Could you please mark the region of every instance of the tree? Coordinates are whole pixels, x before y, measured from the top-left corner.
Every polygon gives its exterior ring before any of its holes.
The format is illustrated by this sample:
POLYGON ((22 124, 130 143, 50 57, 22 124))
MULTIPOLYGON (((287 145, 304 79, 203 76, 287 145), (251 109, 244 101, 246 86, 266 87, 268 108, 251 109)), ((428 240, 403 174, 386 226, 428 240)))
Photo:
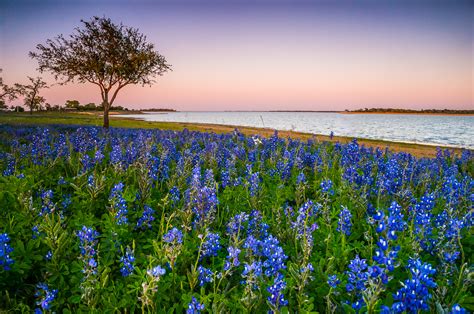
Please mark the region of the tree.
MULTIPOLYGON (((3 79, 4 78, 0 77, 0 109, 6 108, 6 100, 12 101, 13 100, 17 98, 19 92, 17 88, 8 86, 9 85, 4 84, 3 79)), ((0 69, 0 74, 2 71, 2 69, 0 69)))
POLYGON ((47 83, 43 81, 41 77, 31 78, 33 77, 28 77, 31 83, 27 85, 15 84, 16 87, 21 95, 23 95, 25 104, 30 110, 31 115, 34 109, 40 109, 42 104, 45 102, 45 97, 39 96, 39 92, 41 89, 48 88, 47 83))
POLYGON ((93 111, 97 109, 96 105, 94 104, 96 103, 89 103, 83 106, 84 110, 89 110, 93 111))
POLYGON ((100 89, 104 114, 104 128, 109 128, 109 111, 121 89, 128 85, 139 84, 143 86, 152 84, 156 75, 161 76, 171 68, 164 57, 154 50, 154 44, 146 42, 146 36, 140 33, 138 29, 115 24, 108 18, 93 17, 90 21, 81 20, 83 28, 76 28, 74 33, 67 38, 61 35, 52 40, 47 40, 45 44, 36 45, 37 52, 30 52, 30 56, 38 61, 40 72, 49 71, 63 84, 76 81, 80 83, 91 83, 97 85, 100 89))
POLYGON ((67 100, 65 104, 65 107, 71 109, 76 108, 74 109, 78 109, 80 105, 80 102, 76 100, 67 100))

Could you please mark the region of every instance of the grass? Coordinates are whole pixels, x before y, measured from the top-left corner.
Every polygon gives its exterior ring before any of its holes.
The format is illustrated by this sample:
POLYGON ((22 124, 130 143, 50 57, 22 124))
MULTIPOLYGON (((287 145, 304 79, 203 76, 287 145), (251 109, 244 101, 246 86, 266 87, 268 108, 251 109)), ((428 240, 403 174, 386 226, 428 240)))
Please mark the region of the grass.
MULTIPOLYGON (((111 115, 110 127, 131 128, 154 128, 172 130, 182 130, 186 128, 191 131, 197 131, 221 133, 226 133, 231 132, 236 128, 245 135, 252 135, 259 134, 263 136, 269 136, 273 134, 274 130, 269 128, 261 128, 212 124, 171 122, 156 122, 144 121, 131 118, 116 117, 111 115)), ((99 113, 70 113, 45 112, 31 114, 27 113, 0 113, 0 124, 33 125, 58 124, 85 125, 102 126, 102 118, 99 113)), ((436 156, 436 146, 428 145, 394 142, 381 140, 365 139, 358 138, 358 142, 368 147, 379 147, 383 149, 388 148, 393 151, 398 152, 406 152, 418 157, 432 157, 436 156)), ((352 140, 353 137, 334 136, 332 140, 328 135, 318 135, 309 133, 290 131, 279 131, 280 137, 289 137, 302 140, 311 139, 318 141, 326 141, 346 143, 352 140)), ((458 153, 462 150, 455 147, 454 152, 458 153)))

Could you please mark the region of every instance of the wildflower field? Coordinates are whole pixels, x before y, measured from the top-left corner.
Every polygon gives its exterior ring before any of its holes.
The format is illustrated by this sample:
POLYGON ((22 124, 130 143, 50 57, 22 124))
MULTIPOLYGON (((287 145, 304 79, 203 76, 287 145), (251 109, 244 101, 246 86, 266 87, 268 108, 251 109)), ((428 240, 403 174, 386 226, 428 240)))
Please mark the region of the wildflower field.
POLYGON ((472 150, 456 155, 449 151, 439 151, 437 158, 416 158, 408 154, 366 148, 355 141, 345 144, 279 138, 277 133, 269 138, 245 136, 237 131, 225 134, 178 131, 61 126, 33 127, 2 125, 0 131, 0 310, 68 313, 72 312, 243 313, 345 313, 358 312, 381 313, 466 313, 474 311, 472 282, 474 175, 474 160, 472 150))

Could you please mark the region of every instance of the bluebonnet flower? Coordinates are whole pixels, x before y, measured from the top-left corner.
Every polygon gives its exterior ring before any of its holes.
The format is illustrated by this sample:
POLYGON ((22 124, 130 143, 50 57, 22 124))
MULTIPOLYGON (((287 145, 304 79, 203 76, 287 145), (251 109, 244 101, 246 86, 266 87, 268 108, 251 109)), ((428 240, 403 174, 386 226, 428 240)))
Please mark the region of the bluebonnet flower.
POLYGON ((258 255, 259 253, 259 249, 261 245, 261 241, 250 234, 251 235, 248 235, 244 242, 243 247, 245 249, 247 249, 247 254, 250 255, 258 255))
POLYGON ((456 251, 452 252, 445 252, 444 251, 443 258, 446 263, 450 263, 450 264, 455 262, 459 257, 460 256, 460 252, 459 251, 456 251))
POLYGON ((52 259, 53 255, 52 251, 50 249, 50 252, 49 250, 45 256, 45 259, 49 261, 52 259))
POLYGON ((175 227, 174 227, 166 233, 163 237, 163 241, 167 243, 172 243, 181 244, 183 240, 183 235, 181 231, 175 227))
POLYGON ((417 239, 421 247, 427 251, 431 251, 433 247, 431 240, 432 232, 433 232, 432 219, 433 216, 432 211, 435 205, 435 198, 433 194, 425 194, 415 206, 412 212, 414 215, 415 234, 417 235, 417 239))
POLYGON ((220 237, 219 234, 215 233, 209 232, 206 236, 205 240, 202 246, 202 250, 201 257, 202 258, 210 256, 217 256, 218 251, 221 249, 220 241, 220 237))
POLYGON ((99 164, 104 158, 105 157, 100 149, 100 148, 98 149, 97 150, 94 155, 94 162, 97 164, 99 164))
POLYGON ((81 159, 80 161, 83 167, 82 168, 81 173, 85 173, 89 170, 94 166, 94 163, 92 159, 88 154, 84 154, 81 159))
POLYGON ((193 199, 193 205, 192 210, 195 215, 194 221, 194 225, 200 227, 212 222, 218 203, 219 203, 217 197, 215 188, 205 186, 199 189, 193 199))
POLYGON ((244 265, 244 269, 241 275, 245 278, 249 277, 251 274, 256 277, 260 277, 262 274, 262 262, 260 261, 254 261, 250 264, 249 264, 245 262, 244 265))
POLYGON ((127 246, 125 254, 120 258, 121 266, 120 271, 123 277, 126 277, 133 273, 135 266, 134 267, 135 259, 134 254, 132 250, 128 247, 127 246))
POLYGON ((454 304, 451 309, 449 313, 450 314, 466 314, 469 312, 463 308, 458 304, 454 304))
POLYGON ((36 296, 39 300, 35 304, 41 307, 36 309, 35 308, 35 313, 42 313, 42 311, 49 311, 51 308, 51 304, 54 300, 58 294, 58 290, 54 289, 50 290, 47 284, 43 283, 39 283, 37 286, 37 289, 35 293, 35 298, 36 296))
POLYGON ((110 204, 111 202, 111 209, 115 216, 116 221, 117 225, 123 225, 128 223, 127 213, 128 213, 126 201, 122 196, 124 185, 120 182, 114 186, 112 190, 109 199, 110 204))
POLYGON ((437 272, 429 263, 423 263, 418 259, 410 259, 408 265, 409 270, 412 278, 405 280, 402 284, 403 287, 398 290, 393 296, 395 302, 392 306, 392 310, 398 313, 406 311, 410 313, 416 313, 422 310, 429 310, 428 302, 431 298, 431 294, 429 292, 429 288, 435 288, 437 285, 431 277, 437 272))
POLYGON ((233 246, 229 246, 228 249, 228 253, 224 266, 224 270, 226 271, 233 267, 236 267, 240 265, 239 256, 239 255, 241 251, 239 248, 233 246))
POLYGON ((340 281, 337 277, 337 275, 331 275, 327 277, 329 278, 328 279, 327 282, 330 287, 335 289, 340 283, 340 281))
POLYGON ((188 305, 188 306, 186 310, 186 314, 199 314, 205 308, 204 305, 199 303, 197 299, 193 296, 191 301, 188 305))
POLYGON ((249 216, 248 214, 247 234, 254 234, 255 236, 262 237, 266 237, 268 233, 269 226, 265 223, 262 220, 262 214, 257 210, 252 210, 250 214, 249 216))
POLYGON ((286 268, 285 262, 287 258, 282 248, 279 243, 278 239, 270 235, 261 242, 262 254, 266 259, 263 264, 265 268, 265 276, 269 277, 273 276, 281 270, 286 268))
POLYGON ((343 206, 341 211, 338 216, 339 216, 337 231, 339 231, 348 236, 351 234, 351 230, 352 224, 351 220, 352 216, 351 212, 349 211, 347 207, 343 206))
POLYGON ((95 183, 95 179, 93 174, 92 174, 88 176, 87 183, 88 181, 87 186, 91 189, 95 189, 96 184, 95 183))
POLYGON ((227 233, 228 233, 230 237, 237 236, 240 232, 240 231, 244 230, 244 225, 249 219, 249 215, 245 213, 241 212, 243 213, 238 214, 231 218, 228 224, 227 225, 227 233))
POLYGON ((231 177, 230 172, 226 170, 222 170, 221 173, 221 184, 222 188, 225 188, 230 185, 231 181, 231 177))
POLYGON ((406 227, 403 214, 401 212, 401 207, 396 202, 392 202, 391 206, 388 209, 388 216, 385 216, 384 211, 378 211, 373 216, 374 222, 376 225, 376 231, 379 236, 377 242, 376 240, 377 247, 375 251, 374 260, 378 263, 386 266, 388 271, 393 271, 398 264, 396 258, 400 249, 400 246, 391 246, 390 243, 398 238, 397 233, 403 231, 406 227))
POLYGON ((68 208, 72 203, 71 195, 69 194, 67 194, 63 196, 63 201, 62 199, 61 205, 64 210, 68 208))
POLYGON ((110 162, 113 164, 120 165, 122 164, 123 156, 122 147, 119 145, 113 145, 110 154, 110 162))
POLYGON ((38 238, 41 234, 39 230, 39 226, 37 225, 36 225, 32 227, 32 239, 34 239, 38 238))
POLYGON ((268 293, 269 291, 270 296, 266 297, 270 307, 272 308, 273 312, 277 312, 281 307, 288 305, 288 301, 285 299, 284 295, 284 291, 286 288, 286 283, 282 274, 278 273, 277 273, 274 278, 273 284, 267 288, 268 293))
POLYGON ((299 172, 301 173, 297 176, 296 184, 298 185, 302 184, 306 184, 307 183, 305 174, 303 172, 299 172))
POLYGON ((53 191, 51 190, 46 190, 41 193, 41 209, 39 215, 41 216, 49 214, 54 212, 55 210, 55 205, 52 201, 53 197, 53 191))
POLYGON ((9 154, 7 154, 6 157, 6 163, 7 167, 6 168, 3 172, 3 176, 10 176, 14 174, 15 170, 16 161, 13 155, 9 154))
POLYGON ((183 235, 181 231, 175 227, 174 227, 166 233, 163 237, 163 242, 165 242, 165 254, 168 259, 170 263, 171 268, 173 269, 175 261, 179 254, 180 253, 183 240, 183 235))
POLYGON ((320 187, 323 193, 328 193, 326 194, 332 195, 334 194, 333 185, 332 181, 330 179, 326 179, 321 182, 320 187))
POLYGON ((346 286, 346 290, 349 292, 356 290, 360 291, 364 289, 368 277, 367 268, 368 267, 365 259, 360 259, 358 255, 350 262, 349 266, 349 271, 345 272, 348 276, 348 283, 346 286))
POLYGON ((180 199, 180 193, 179 189, 175 186, 171 188, 169 193, 171 197, 170 197, 172 202, 175 203, 177 203, 180 199))
POLYGON ((153 215, 155 211, 149 206, 148 205, 144 205, 144 208, 142 216, 138 219, 137 224, 137 228, 141 228, 144 229, 146 228, 151 229, 152 227, 152 223, 155 219, 153 215))
POLYGON ((150 306, 153 302, 153 295, 157 292, 158 288, 157 286, 160 279, 166 273, 165 269, 158 265, 152 268, 147 270, 147 276, 142 284, 142 290, 138 299, 142 302, 143 305, 150 306))
POLYGON ((156 277, 157 278, 163 276, 166 272, 166 270, 160 266, 159 265, 155 267, 147 270, 147 274, 152 277, 156 277))
POLYGON ((57 184, 59 185, 63 185, 67 184, 67 183, 62 175, 58 180, 57 184))
POLYGON ((76 233, 80 241, 80 248, 81 256, 84 265, 83 272, 85 274, 85 278, 89 277, 89 276, 97 274, 97 266, 96 257, 97 253, 95 248, 98 242, 97 238, 98 238, 99 234, 96 230, 83 226, 81 230, 76 233))
POLYGON ((213 281, 213 273, 211 270, 199 265, 197 269, 198 273, 198 275, 199 285, 202 286, 205 284, 213 281))
POLYGON ((10 253, 14 252, 13 251, 13 248, 9 245, 10 239, 7 233, 3 233, 1 234, 0 235, 0 266, 3 266, 3 269, 8 271, 9 269, 10 271, 10 265, 14 263, 14 260, 10 257, 10 253))
POLYGON ((252 197, 256 196, 260 188, 260 181, 259 172, 256 172, 251 174, 248 181, 249 183, 249 188, 250 196, 252 197))
POLYGON ((296 231, 296 235, 297 239, 304 239, 305 243, 302 244, 308 249, 312 248, 313 244, 313 238, 312 234, 318 227, 315 219, 319 209, 319 204, 315 205, 312 201, 308 201, 298 210, 298 214, 295 221, 291 223, 292 228, 296 231))

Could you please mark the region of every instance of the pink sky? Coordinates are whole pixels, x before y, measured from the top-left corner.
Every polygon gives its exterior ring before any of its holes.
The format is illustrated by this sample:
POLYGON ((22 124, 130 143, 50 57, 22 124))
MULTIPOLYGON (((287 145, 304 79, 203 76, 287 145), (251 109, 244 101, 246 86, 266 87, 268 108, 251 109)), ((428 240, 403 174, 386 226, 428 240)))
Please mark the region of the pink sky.
MULTIPOLYGON (((173 71, 159 78, 157 83, 151 87, 127 86, 114 103, 132 108, 163 107, 186 110, 339 110, 372 107, 473 109, 473 62, 472 23, 462 7, 426 7, 392 8, 379 7, 357 8, 348 14, 344 6, 276 6, 194 7, 190 6, 152 5, 148 3, 132 8, 122 4, 114 8, 85 5, 75 7, 71 5, 36 7, 27 4, 3 8, 4 15, 1 26, 0 67, 4 69, 3 76, 7 83, 26 83, 26 75, 35 76, 36 63, 26 55, 40 43, 61 33, 70 34, 81 18, 105 14, 127 25, 138 27, 173 66, 173 71), (37 16, 34 28, 24 24, 32 10, 37 16)), ((72 85, 54 86, 42 93, 50 104, 62 104, 69 99, 76 99, 83 103, 101 101, 96 85, 72 85)), ((45 76, 50 83, 55 81, 45 76)))

